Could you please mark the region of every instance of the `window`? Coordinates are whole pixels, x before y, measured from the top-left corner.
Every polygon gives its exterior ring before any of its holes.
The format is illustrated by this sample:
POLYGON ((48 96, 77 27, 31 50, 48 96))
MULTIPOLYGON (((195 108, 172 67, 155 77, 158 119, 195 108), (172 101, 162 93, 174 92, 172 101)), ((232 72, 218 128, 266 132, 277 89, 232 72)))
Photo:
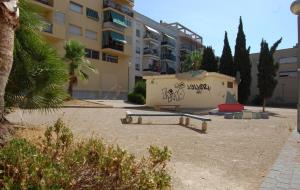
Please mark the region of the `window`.
POLYGON ((98 20, 97 21, 99 20, 99 16, 98 12, 89 8, 86 8, 86 15, 89 19, 90 18, 94 20, 98 20))
POLYGON ((69 27, 69 33, 74 35, 81 36, 81 34, 82 32, 80 27, 70 24, 69 27))
POLYGON ((108 62, 114 63, 118 63, 118 57, 116 56, 109 55, 104 53, 102 56, 102 60, 108 62))
POLYGON ((140 64, 135 64, 135 69, 136 71, 140 71, 140 64))
POLYGON ((91 50, 93 49, 86 49, 88 48, 85 49, 87 59, 88 58, 95 59, 99 60, 100 55, 99 51, 91 50))
POLYGON ((137 29, 136 32, 136 36, 140 38, 140 30, 137 29))
POLYGON ((296 78, 297 76, 297 71, 282 71, 280 72, 279 73, 279 77, 282 78, 296 78))
POLYGON ((137 46, 136 49, 136 53, 139 54, 140 54, 141 50, 141 48, 137 46))
POLYGON ((96 32, 86 29, 85 33, 85 37, 90 39, 93 40, 97 40, 97 32, 96 32))
POLYGON ((126 19, 125 21, 127 26, 130 27, 132 26, 132 23, 130 19, 126 19))
POLYGON ((227 82, 227 88, 233 88, 233 82, 227 82))
POLYGON ((55 20, 57 23, 64 24, 65 22, 65 14, 61 12, 56 12, 55 15, 55 20))
POLYGON ((298 60, 297 57, 285 57, 287 58, 283 58, 279 59, 279 63, 282 64, 283 64, 297 63, 298 60))
POLYGON ((70 2, 70 10, 74 11, 75 12, 82 14, 83 10, 83 6, 79 4, 72 2, 70 2))

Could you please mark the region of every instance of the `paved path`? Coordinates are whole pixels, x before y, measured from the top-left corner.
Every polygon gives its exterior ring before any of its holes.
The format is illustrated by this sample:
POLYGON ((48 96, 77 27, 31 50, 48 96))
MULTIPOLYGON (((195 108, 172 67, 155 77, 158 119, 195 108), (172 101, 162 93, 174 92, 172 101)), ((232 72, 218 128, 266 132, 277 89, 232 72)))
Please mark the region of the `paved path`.
POLYGON ((265 179, 261 187, 261 190, 300 190, 300 134, 294 131, 288 140, 273 167, 270 171, 268 175, 265 179))

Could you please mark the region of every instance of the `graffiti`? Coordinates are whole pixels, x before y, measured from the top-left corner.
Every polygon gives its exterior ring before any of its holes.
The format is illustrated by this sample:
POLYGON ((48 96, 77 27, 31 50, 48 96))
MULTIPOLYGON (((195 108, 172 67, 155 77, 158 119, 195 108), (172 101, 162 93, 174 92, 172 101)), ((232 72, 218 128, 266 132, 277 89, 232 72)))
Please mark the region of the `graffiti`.
POLYGON ((169 103, 172 102, 177 102, 183 100, 185 96, 185 90, 184 92, 185 84, 183 83, 184 82, 175 84, 175 89, 170 89, 166 88, 162 89, 163 99, 168 101, 169 103))
POLYGON ((163 88, 162 91, 163 99, 168 101, 169 103, 172 102, 178 102, 184 100, 185 96, 185 89, 193 91, 196 91, 197 94, 201 94, 204 91, 210 91, 211 89, 211 87, 207 84, 190 84, 186 85, 184 82, 180 82, 175 84, 174 88, 163 88))
POLYGON ((211 89, 211 87, 209 85, 205 84, 189 84, 191 85, 187 85, 187 89, 189 90, 193 90, 196 91, 197 94, 200 94, 204 91, 210 91, 211 89))

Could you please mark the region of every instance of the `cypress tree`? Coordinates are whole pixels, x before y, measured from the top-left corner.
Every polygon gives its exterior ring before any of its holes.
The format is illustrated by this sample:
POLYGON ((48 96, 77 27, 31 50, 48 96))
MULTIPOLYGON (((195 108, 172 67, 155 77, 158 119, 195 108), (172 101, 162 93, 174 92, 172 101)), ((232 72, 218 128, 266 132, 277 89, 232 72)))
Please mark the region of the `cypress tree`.
POLYGON ((218 72, 218 61, 216 57, 212 48, 213 47, 206 47, 204 50, 203 54, 203 58, 201 66, 202 71, 203 70, 205 70, 209 72, 218 72))
POLYGON ((234 68, 232 52, 230 47, 228 39, 227 32, 225 32, 224 45, 222 55, 220 61, 220 63, 219 72, 223 74, 235 77, 235 68, 234 68))
POLYGON ((265 112, 266 101, 267 99, 272 97, 275 87, 276 89, 277 82, 276 77, 279 66, 277 62, 275 64, 273 56, 278 46, 281 42, 282 38, 275 42, 273 46, 272 46, 270 50, 268 44, 266 41, 262 40, 261 45, 260 57, 259 58, 259 63, 257 67, 258 69, 258 82, 257 86, 259 90, 260 97, 264 98, 263 99, 263 112, 265 112))
POLYGON ((240 103, 244 104, 247 103, 249 97, 251 92, 250 87, 251 89, 251 70, 250 51, 250 46, 247 50, 246 45, 246 37, 244 33, 243 28, 242 18, 240 16, 240 22, 237 35, 236 42, 234 59, 234 63, 235 69, 234 76, 236 75, 236 71, 240 73, 240 82, 238 88, 238 92, 239 96, 238 98, 240 103))

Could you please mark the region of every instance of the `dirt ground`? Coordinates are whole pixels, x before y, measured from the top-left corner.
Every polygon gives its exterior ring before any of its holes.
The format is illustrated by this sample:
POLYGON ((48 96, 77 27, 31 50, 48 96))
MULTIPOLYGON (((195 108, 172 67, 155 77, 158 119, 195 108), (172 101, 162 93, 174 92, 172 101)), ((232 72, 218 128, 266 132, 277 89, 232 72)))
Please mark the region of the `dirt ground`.
MULTIPOLYGON (((173 177, 173 189, 179 190, 254 190, 258 189, 269 169, 275 161, 280 151, 291 132, 296 127, 296 110, 290 109, 269 109, 273 114, 269 120, 226 120, 219 116, 209 116, 212 120, 208 125, 208 133, 204 134, 200 133, 201 122, 192 120, 190 128, 177 125, 179 118, 164 118, 156 117, 143 119, 143 125, 131 124, 133 125, 123 125, 120 120, 124 116, 127 109, 117 108, 112 109, 72 108, 65 108, 55 113, 25 112, 17 111, 9 115, 8 119, 13 122, 19 122, 29 125, 38 125, 44 127, 50 125, 60 117, 67 123, 78 138, 88 138, 92 136, 99 136, 109 143, 115 143, 127 149, 138 157, 146 154, 148 147, 152 144, 162 146, 168 146, 173 152, 172 160, 170 164, 170 171, 173 177)), ((147 111, 131 109, 133 113, 150 112, 147 111)), ((253 110, 257 110, 257 108, 247 108, 253 110)))

